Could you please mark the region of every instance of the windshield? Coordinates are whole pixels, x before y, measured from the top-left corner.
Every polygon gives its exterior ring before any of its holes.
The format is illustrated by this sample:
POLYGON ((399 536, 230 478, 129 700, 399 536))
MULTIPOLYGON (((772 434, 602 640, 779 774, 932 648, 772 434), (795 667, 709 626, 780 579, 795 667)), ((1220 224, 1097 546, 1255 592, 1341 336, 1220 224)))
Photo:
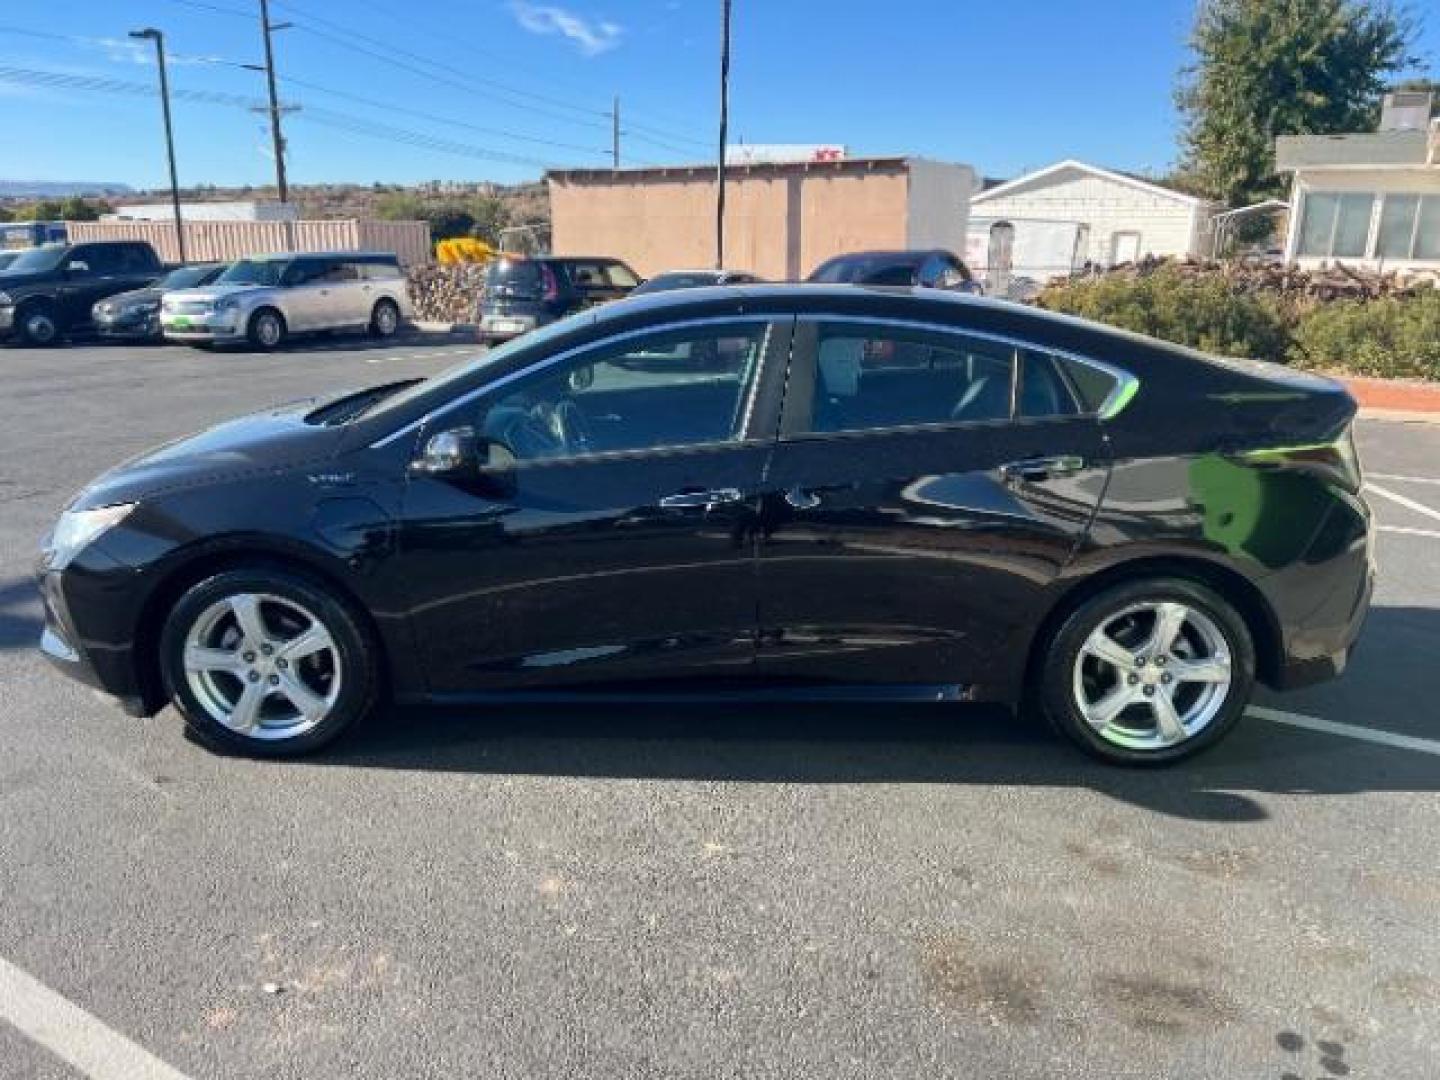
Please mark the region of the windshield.
POLYGON ((509 358, 519 352, 542 346, 547 342, 571 332, 595 319, 594 311, 582 311, 510 340, 479 355, 463 361, 376 403, 366 411, 366 415, 382 415, 386 412, 404 407, 421 396, 429 394, 465 380, 478 370, 509 358))
POLYGON ((22 252, 6 270, 10 273, 46 272, 56 268, 69 250, 63 246, 33 248, 22 252))
POLYGON ((719 279, 719 274, 715 272, 675 272, 660 275, 645 282, 635 290, 637 295, 681 289, 715 285, 719 279))
POLYGON ((863 257, 849 256, 834 259, 820 266, 808 279, 813 283, 839 284, 848 283, 886 284, 910 284, 914 282, 915 266, 892 255, 863 257))
POLYGON ((190 288, 200 285, 211 279, 216 270, 213 266, 205 265, 179 267, 166 275, 156 284, 156 288, 171 290, 190 288))
POLYGON ((217 284, 227 284, 273 286, 280 284, 284 272, 289 263, 285 259, 264 259, 260 260, 242 259, 229 267, 217 280, 217 284))

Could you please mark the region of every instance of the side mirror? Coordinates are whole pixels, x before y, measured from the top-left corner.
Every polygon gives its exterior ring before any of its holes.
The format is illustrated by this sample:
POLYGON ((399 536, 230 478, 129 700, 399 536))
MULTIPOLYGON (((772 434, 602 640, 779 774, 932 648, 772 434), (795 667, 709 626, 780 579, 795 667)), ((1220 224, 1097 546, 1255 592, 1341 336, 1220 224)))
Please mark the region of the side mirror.
POLYGON ((502 443, 476 435, 472 428, 465 427, 438 432, 427 439, 419 456, 412 461, 410 469, 414 474, 452 479, 465 479, 482 482, 484 486, 504 490, 509 488, 509 477, 516 461, 514 453, 502 443))
POLYGON ((460 428, 436 433, 428 438, 419 456, 411 462, 410 470, 415 473, 434 476, 452 476, 477 473, 480 467, 479 445, 473 430, 469 428, 460 428))

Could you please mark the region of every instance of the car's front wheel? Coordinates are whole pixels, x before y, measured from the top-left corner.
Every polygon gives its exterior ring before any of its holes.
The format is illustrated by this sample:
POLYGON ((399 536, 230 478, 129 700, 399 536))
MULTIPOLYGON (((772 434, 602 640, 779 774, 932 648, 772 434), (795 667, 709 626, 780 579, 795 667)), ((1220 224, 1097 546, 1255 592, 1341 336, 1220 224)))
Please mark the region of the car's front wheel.
POLYGON ((1245 621, 1230 603, 1204 584, 1180 578, 1152 578, 1119 584, 1085 601, 1063 621, 1044 654, 1041 691, 1043 708, 1055 728, 1092 754, 1113 763, 1160 764, 1181 760, 1216 743, 1237 723, 1249 699, 1255 676, 1255 648, 1245 621))
POLYGON ((257 756, 278 757, 304 753, 326 744, 373 709, 378 692, 377 650, 363 620, 344 602, 314 581, 280 568, 258 568, 224 571, 193 585, 176 603, 163 629, 160 662, 169 695, 193 732, 211 745, 257 756))

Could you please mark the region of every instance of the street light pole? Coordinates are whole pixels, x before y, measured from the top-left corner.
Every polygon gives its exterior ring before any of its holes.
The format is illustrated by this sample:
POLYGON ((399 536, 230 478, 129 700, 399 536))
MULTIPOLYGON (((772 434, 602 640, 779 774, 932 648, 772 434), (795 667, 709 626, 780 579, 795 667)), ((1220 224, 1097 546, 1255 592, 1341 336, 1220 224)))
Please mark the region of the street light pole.
POLYGON ((728 94, 730 55, 731 0, 722 0, 719 131, 718 142, 716 224, 716 270, 724 269, 724 239, 726 160, 726 147, 728 132, 728 94))
POLYGON ((164 35, 159 29, 146 28, 142 30, 129 32, 131 38, 154 41, 156 50, 162 108, 174 221, 179 257, 182 263, 188 261, 185 235, 181 209, 177 172, 164 45, 164 35))

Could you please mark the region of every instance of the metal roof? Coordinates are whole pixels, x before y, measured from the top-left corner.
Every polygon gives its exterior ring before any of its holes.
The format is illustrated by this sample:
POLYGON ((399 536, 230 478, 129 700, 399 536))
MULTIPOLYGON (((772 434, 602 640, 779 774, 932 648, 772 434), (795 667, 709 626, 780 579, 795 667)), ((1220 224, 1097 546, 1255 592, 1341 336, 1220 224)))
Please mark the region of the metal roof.
MULTIPOLYGON (((858 173, 905 168, 922 159, 909 156, 867 157, 820 161, 738 163, 726 162, 726 176, 775 174, 858 173)), ((581 182, 622 183, 652 179, 713 177, 716 171, 715 162, 700 164, 657 165, 616 169, 606 168, 590 168, 551 170, 545 173, 545 179, 562 183, 581 182)))
POLYGON ((1427 153, 1427 133, 1423 131, 1392 131, 1318 135, 1279 136, 1276 141, 1277 171, 1285 172, 1314 167, 1347 167, 1425 165, 1427 153))

